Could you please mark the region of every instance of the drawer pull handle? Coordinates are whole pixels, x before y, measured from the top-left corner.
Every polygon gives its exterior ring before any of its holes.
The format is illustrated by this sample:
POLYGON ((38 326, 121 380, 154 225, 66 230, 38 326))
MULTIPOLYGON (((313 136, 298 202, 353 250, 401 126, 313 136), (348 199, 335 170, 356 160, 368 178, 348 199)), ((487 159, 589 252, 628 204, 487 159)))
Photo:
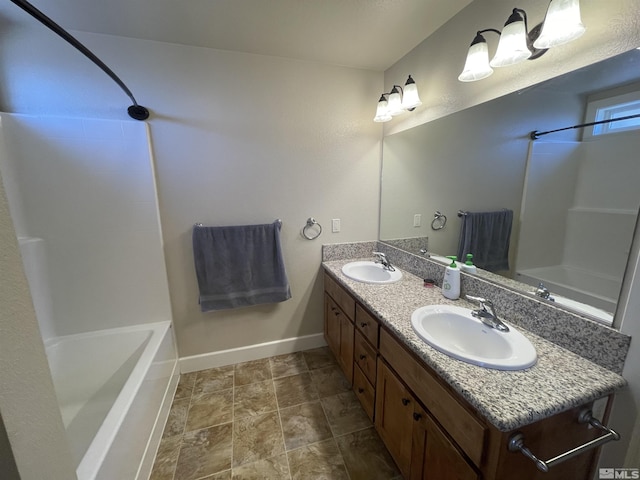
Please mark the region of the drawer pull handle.
POLYGON ((406 398, 402 398, 402 403, 405 407, 406 406, 410 403, 410 400, 406 398))
POLYGON ((366 357, 366 355, 362 354, 360 354, 359 358, 360 360, 364 360, 366 357))
POLYGON ((413 415, 413 417, 415 421, 419 421, 422 417, 422 415, 416 412, 414 412, 413 415))
POLYGON ((360 394, 364 393, 364 390, 361 386, 360 388, 359 386, 358 391, 360 394))
POLYGON ((368 323, 366 322, 361 322, 360 324, 361 328, 363 328, 367 327, 368 323))
POLYGON ((517 432, 509 437, 508 448, 510 452, 520 452, 535 463, 537 468, 544 473, 548 472, 550 467, 569 459, 585 451, 599 446, 610 441, 620 439, 620 435, 613 430, 605 426, 599 421, 592 416, 592 412, 588 409, 584 409, 580 414, 577 421, 582 424, 588 424, 595 428, 606 432, 606 434, 565 452, 555 457, 545 461, 538 459, 524 444, 524 434, 517 432))

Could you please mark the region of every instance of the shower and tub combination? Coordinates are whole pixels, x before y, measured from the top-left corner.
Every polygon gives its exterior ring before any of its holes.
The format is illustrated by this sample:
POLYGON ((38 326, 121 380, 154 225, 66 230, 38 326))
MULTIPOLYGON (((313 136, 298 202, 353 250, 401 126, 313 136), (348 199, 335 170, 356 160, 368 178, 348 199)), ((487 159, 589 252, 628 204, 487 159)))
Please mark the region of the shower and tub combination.
POLYGON ((0 167, 49 364, 52 378, 78 479, 146 479, 149 475, 178 379, 177 359, 163 252, 152 157, 147 127, 145 123, 0 114, 0 167))
POLYGON ((604 136, 581 142, 535 142, 530 149, 520 218, 521 224, 515 271, 515 278, 532 286, 532 293, 541 282, 559 303, 590 318, 606 324, 612 324, 638 216, 639 199, 637 189, 640 176, 636 160, 640 139, 636 133, 630 132, 604 136))

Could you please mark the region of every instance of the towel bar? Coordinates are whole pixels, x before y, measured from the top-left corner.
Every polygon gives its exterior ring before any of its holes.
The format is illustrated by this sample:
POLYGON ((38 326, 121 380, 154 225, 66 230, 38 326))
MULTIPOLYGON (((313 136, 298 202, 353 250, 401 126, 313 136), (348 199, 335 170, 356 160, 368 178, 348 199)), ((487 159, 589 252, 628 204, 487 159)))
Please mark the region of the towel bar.
POLYGON ((552 466, 569 459, 585 451, 599 446, 610 441, 620 439, 620 435, 613 430, 605 426, 598 420, 593 417, 590 409, 584 409, 579 415, 578 422, 582 424, 587 423, 597 429, 607 432, 607 433, 599 437, 545 461, 538 459, 524 444, 524 435, 518 432, 509 437, 508 448, 510 452, 520 452, 535 463, 537 468, 541 471, 547 473, 552 466))
MULTIPOLYGON (((201 223, 196 223, 195 222, 194 227, 203 227, 203 224, 201 223)), ((274 223, 276 222, 279 223, 280 226, 282 226, 282 220, 280 219, 276 219, 274 223)))

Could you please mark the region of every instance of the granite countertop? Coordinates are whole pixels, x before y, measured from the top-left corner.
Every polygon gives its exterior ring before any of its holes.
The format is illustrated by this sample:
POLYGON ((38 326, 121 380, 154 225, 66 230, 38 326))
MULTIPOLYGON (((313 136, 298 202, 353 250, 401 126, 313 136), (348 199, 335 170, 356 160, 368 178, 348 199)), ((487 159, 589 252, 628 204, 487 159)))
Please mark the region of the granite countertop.
MULTIPOLYGON (((350 279, 340 272, 343 265, 357 259, 325 261, 322 266, 343 284, 351 294, 379 318, 381 322, 475 408, 492 424, 501 431, 510 431, 605 396, 626 385, 626 381, 623 377, 538 336, 519 326, 515 327, 532 342, 537 352, 538 358, 536 365, 526 370, 514 371, 503 371, 476 366, 453 358, 434 349, 419 338, 414 332, 410 321, 412 312, 421 306, 437 304, 456 305, 473 309, 478 307, 463 299, 451 300, 443 297, 439 287, 425 288, 422 279, 405 271, 401 280, 395 283, 383 285, 362 283, 350 279)), ((509 318, 503 318, 506 324, 510 324, 509 318)))

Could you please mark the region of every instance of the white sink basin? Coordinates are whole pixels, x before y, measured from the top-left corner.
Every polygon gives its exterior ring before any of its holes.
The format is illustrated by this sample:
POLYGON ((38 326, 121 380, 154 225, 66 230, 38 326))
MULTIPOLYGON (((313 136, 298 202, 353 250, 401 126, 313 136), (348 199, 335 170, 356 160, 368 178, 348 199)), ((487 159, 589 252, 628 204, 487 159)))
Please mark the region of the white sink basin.
POLYGON ((470 309, 447 305, 433 305, 419 308, 414 311, 411 317, 411 322, 414 330, 419 337, 434 348, 457 359, 483 367, 501 370, 519 370, 528 368, 534 365, 538 359, 535 349, 529 340, 509 324, 509 332, 501 332, 484 324, 478 319, 472 316, 470 309))
POLYGON ((399 270, 391 271, 385 269, 381 264, 371 261, 358 261, 354 262, 350 262, 342 267, 342 273, 351 279, 365 283, 380 284, 387 284, 397 282, 402 278, 402 274, 399 270))

